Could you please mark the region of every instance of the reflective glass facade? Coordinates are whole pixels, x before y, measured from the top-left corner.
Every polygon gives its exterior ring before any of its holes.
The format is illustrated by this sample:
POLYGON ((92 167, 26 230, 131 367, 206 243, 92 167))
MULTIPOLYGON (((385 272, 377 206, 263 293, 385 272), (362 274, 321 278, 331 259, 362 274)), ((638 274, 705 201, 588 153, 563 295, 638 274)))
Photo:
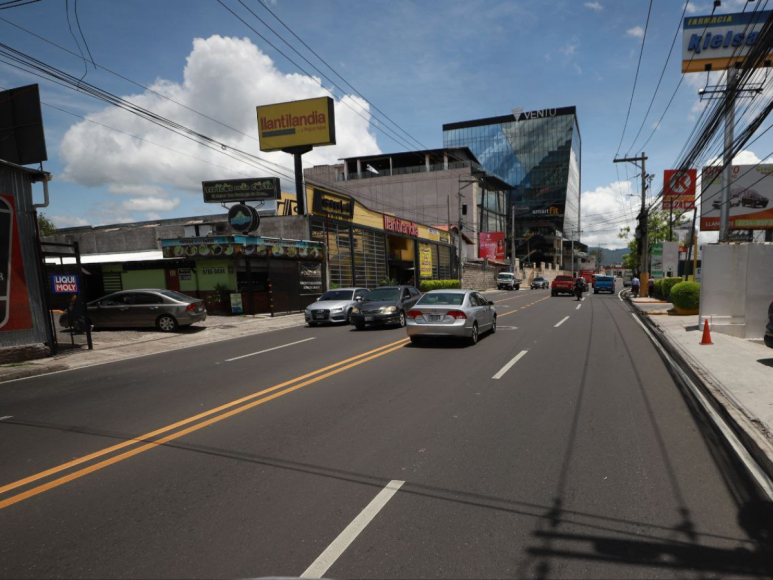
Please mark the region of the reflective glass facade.
MULTIPOLYGON (((518 119, 513 115, 444 125, 444 147, 469 147, 486 171, 498 177, 513 187, 511 204, 516 217, 516 239, 522 239, 529 233, 552 238, 557 235, 577 239, 580 224, 581 142, 575 107, 519 113, 518 119)), ((548 249, 537 250, 539 254, 533 261, 554 261, 548 249)))

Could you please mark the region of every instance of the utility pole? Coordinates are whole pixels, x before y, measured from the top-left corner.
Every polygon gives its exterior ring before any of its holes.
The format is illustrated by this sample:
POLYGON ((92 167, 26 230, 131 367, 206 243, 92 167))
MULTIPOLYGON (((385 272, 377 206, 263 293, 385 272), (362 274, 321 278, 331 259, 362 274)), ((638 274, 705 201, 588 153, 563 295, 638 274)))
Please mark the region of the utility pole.
POLYGON ((511 260, 511 270, 514 274, 516 272, 515 263, 515 205, 511 195, 511 260))
POLYGON ((637 157, 614 159, 613 163, 631 162, 641 170, 641 208, 639 216, 639 226, 637 229, 639 243, 640 265, 640 287, 646 289, 648 286, 649 275, 648 254, 648 218, 646 204, 646 196, 648 177, 646 170, 646 154, 643 152, 637 157))

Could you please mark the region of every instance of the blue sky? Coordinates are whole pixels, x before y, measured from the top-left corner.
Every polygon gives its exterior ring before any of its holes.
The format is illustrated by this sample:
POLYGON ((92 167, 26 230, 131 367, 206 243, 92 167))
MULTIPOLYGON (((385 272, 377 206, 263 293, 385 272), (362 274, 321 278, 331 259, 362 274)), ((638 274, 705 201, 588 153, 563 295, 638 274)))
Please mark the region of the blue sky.
MULTIPOLYGON (((633 167, 612 164, 624 125, 649 4, 647 0, 511 0, 326 1, 276 0, 268 5, 298 35, 371 102, 426 147, 441 147, 443 123, 507 114, 517 106, 527 110, 576 105, 583 143, 582 187, 584 212, 588 217, 582 241, 617 245, 616 230, 630 212, 638 186, 633 167)), ((259 154, 254 105, 327 93, 215 0, 114 1, 78 0, 78 17, 97 69, 90 66, 85 80, 233 146, 259 154), (243 132, 232 131, 102 70, 102 65, 243 132)), ((90 97, 33 77, 0 63, 0 86, 11 87, 40 82, 42 101, 147 140, 140 141, 45 106, 43 111, 49 157, 44 167, 53 173, 52 202, 47 212, 60 227, 202 214, 217 210, 201 202, 200 180, 267 174, 182 139, 90 97)), ((639 80, 621 153, 626 153, 642 122, 685 6, 680 1, 654 0, 639 80)), ((705 75, 688 75, 646 150, 655 191, 662 185, 662 171, 673 165, 698 113, 697 89, 705 83, 705 75)), ((337 109, 338 146, 318 149, 308 157, 310 163, 326 163, 343 156, 407 149, 367 123, 369 104, 348 95, 337 109)), ((77 53, 62 1, 45 0, 19 8, 0 11, 1 16, 77 53)), ((80 77, 84 72, 84 62, 0 20, 1 42, 80 77)), ((641 134, 648 137, 680 78, 681 30, 659 93, 641 134)), ((339 84, 345 87, 255 0, 241 0, 339 84)), ((309 71, 313 71, 235 0, 222 1, 309 71)), ((767 158, 773 141, 762 138, 746 158, 767 158)), ((711 1, 690 3, 687 14, 710 13, 711 1)), ((717 13, 737 11, 746 3, 741 0, 725 0, 717 13)), ((284 153, 265 156, 273 162, 290 166, 284 153)), ((73 11, 75 0, 70 0, 71 25, 80 42, 73 11)), ((323 78, 322 83, 340 98, 343 94, 323 78)))

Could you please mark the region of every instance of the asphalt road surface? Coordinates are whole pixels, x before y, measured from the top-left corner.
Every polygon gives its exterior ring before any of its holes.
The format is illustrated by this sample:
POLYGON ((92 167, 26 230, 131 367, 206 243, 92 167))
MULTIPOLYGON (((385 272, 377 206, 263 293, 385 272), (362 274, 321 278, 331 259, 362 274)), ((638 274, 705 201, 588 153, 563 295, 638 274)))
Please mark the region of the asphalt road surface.
POLYGON ((300 327, 0 385, 0 577, 139 578, 302 576, 389 578, 685 578, 770 576, 770 510, 692 400, 683 394, 626 304, 615 295, 591 295, 581 302, 539 291, 489 293, 497 303, 499 329, 472 348, 448 341, 414 348, 402 329, 355 330, 351 327, 300 327))

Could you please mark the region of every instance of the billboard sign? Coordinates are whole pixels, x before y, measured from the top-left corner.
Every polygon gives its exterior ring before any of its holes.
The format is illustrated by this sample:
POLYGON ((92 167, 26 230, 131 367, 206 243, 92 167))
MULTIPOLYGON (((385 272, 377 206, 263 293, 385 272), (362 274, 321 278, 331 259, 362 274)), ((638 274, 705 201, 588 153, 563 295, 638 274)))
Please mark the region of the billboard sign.
POLYGON ((334 110, 334 101, 329 96, 311 99, 261 106, 257 106, 257 113, 259 133, 260 150, 265 152, 281 150, 296 147, 332 145, 336 144, 334 110))
POLYGON ((431 279, 433 276, 433 265, 432 248, 430 244, 423 243, 419 243, 420 278, 425 279, 431 279))
POLYGON ((664 170, 664 179, 663 210, 690 210, 695 209, 695 198, 697 178, 697 169, 689 169, 684 171, 676 170, 664 170))
MULTIPOLYGON (((729 204, 729 227, 733 230, 745 230, 773 229, 773 164, 762 164, 758 165, 732 165, 729 204)), ((721 166, 704 167, 702 175, 701 212, 700 229, 704 231, 719 231, 720 225, 721 193, 722 189, 721 166)))
POLYGON ((501 260, 505 259, 505 232, 479 232, 479 258, 483 258, 501 260))
POLYGON ((219 203, 275 200, 281 198, 279 178, 272 177, 235 180, 206 181, 202 183, 204 202, 209 203, 219 203))
POLYGON ((757 43, 761 29, 773 11, 751 11, 744 13, 737 13, 709 16, 691 16, 684 19, 683 34, 682 73, 714 71, 727 69, 742 65, 751 48, 757 43))

